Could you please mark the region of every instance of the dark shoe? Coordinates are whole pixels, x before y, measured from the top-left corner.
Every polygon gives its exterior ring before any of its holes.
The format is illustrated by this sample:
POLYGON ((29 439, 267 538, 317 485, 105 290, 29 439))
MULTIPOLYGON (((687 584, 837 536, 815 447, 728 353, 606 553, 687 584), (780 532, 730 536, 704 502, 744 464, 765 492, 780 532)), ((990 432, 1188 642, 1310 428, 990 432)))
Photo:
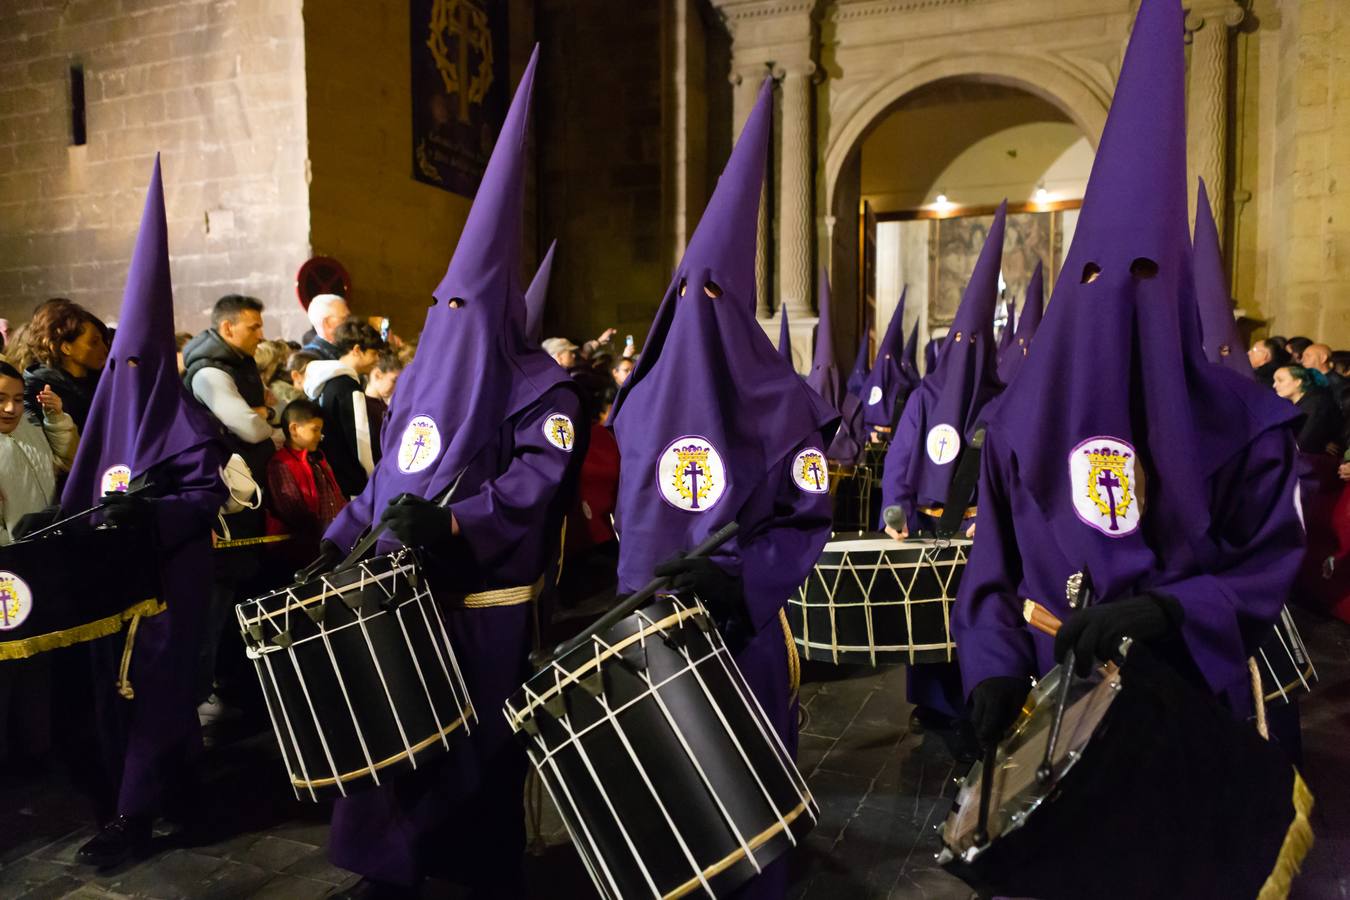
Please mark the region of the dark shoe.
POLYGON ((102 827, 98 834, 79 849, 76 858, 79 863, 104 868, 116 866, 144 850, 148 845, 151 834, 151 819, 145 816, 126 816, 120 815, 102 827))
POLYGON ((328 894, 329 900, 411 900, 418 897, 419 891, 415 888, 402 886, 367 878, 362 878, 354 884, 344 888, 339 888, 328 894))

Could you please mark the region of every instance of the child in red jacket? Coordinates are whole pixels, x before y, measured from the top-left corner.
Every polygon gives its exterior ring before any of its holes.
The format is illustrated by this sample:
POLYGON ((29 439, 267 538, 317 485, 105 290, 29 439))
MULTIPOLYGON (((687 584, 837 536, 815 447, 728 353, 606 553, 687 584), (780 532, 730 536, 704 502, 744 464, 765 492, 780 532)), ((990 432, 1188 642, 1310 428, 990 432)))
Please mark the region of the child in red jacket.
POLYGON ((268 534, 288 534, 292 537, 278 546, 284 563, 303 565, 317 556, 320 537, 347 502, 326 459, 318 448, 323 436, 323 412, 317 403, 304 398, 291 401, 283 410, 281 424, 286 436, 285 445, 277 451, 268 464, 266 493, 268 534))

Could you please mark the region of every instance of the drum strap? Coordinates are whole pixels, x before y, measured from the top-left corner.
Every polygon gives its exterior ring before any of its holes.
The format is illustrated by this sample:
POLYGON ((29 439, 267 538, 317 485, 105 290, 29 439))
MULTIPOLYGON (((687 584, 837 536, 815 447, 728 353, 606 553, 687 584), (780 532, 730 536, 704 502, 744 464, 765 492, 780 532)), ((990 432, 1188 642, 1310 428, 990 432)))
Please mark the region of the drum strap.
POLYGON ((800 659, 796 643, 793 637, 788 619, 785 610, 779 609, 779 619, 784 635, 786 645, 790 694, 790 702, 796 699, 800 690, 801 678, 800 659))
POLYGON ((536 582, 530 585, 496 589, 468 594, 463 597, 462 606, 470 609, 519 605, 534 601, 541 592, 543 585, 543 575, 536 582))
POLYGON ((151 598, 110 616, 70 628, 16 640, 0 642, 0 660, 14 660, 28 658, 42 652, 62 648, 108 636, 120 631, 126 621, 142 616, 155 615, 165 610, 165 605, 157 599, 151 598))
MULTIPOLYGON (((934 506, 932 507, 920 507, 917 512, 939 519, 944 515, 944 508, 940 506, 934 506)), ((975 517, 977 513, 977 507, 972 506, 965 509, 962 515, 962 519, 969 519, 975 517)))

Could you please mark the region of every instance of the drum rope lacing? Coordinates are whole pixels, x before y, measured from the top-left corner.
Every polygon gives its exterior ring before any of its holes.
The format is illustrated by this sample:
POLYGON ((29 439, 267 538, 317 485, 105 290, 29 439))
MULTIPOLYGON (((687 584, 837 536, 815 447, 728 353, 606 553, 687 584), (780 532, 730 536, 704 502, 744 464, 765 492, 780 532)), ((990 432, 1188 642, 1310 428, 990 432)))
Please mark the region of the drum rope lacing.
MULTIPOLYGON (((571 808, 574 821, 592 851, 581 855, 597 884, 591 855, 604 871, 608 885, 617 892, 618 887, 557 766, 556 754, 564 748, 573 747, 581 760, 654 895, 661 895, 587 754, 581 737, 608 723, 618 737, 695 875, 665 897, 678 897, 700 887, 712 894, 708 879, 746 858, 758 873, 763 870, 753 852, 781 832, 795 845, 798 841, 789 826, 803 811, 815 818, 809 792, 795 770, 782 762, 788 756, 777 734, 763 727, 763 710, 727 661, 727 648, 719 642, 710 653, 695 661, 685 645, 674 647, 687 665, 657 683, 644 668, 638 674, 647 686, 645 692, 617 707, 611 707, 603 694, 593 695, 605 716, 578 731, 563 717, 555 717, 568 736, 559 746, 540 752, 535 744, 528 750, 537 769, 549 768, 567 798, 568 807, 562 806, 547 779, 541 779, 560 810, 571 808), (777 749, 779 763, 803 800, 786 814, 780 811, 720 707, 714 701, 710 705, 778 822, 748 839, 736 825, 660 693, 662 687, 687 674, 693 676, 710 702, 713 696, 698 667, 716 660, 748 709, 751 701, 761 714, 755 720, 762 735, 777 749), (622 712, 645 699, 653 699, 741 849, 711 866, 701 867, 681 835, 618 721, 622 712)), ((525 718, 566 685, 579 683, 581 675, 636 643, 645 650, 648 635, 668 636, 667 628, 706 611, 696 605, 656 621, 641 609, 636 615, 645 624, 637 633, 612 644, 597 636, 592 636, 592 657, 577 672, 564 671, 557 660, 552 663, 554 686, 540 693, 525 687, 527 707, 512 718, 510 709, 504 711, 512 727, 518 731, 525 718)))

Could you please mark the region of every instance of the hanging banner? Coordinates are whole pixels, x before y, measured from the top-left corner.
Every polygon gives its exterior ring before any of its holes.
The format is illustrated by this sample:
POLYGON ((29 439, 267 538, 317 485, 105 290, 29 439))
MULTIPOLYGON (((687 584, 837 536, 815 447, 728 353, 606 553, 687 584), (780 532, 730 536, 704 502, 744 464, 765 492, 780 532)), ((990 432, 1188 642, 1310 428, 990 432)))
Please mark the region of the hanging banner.
POLYGON ((506 0, 410 0, 413 179, 468 197, 474 196, 486 166, 509 101, 508 62, 509 51, 506 0))

